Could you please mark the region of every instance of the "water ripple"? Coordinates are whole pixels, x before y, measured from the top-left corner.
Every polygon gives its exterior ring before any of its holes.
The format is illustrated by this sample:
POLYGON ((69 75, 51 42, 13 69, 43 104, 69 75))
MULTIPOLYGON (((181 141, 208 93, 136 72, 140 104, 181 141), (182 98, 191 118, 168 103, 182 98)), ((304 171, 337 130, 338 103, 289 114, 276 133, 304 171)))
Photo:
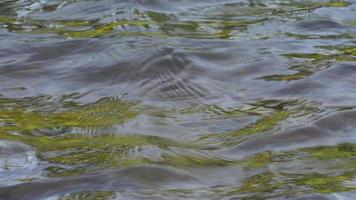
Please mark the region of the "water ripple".
POLYGON ((355 123, 356 2, 352 0, 263 0, 169 0, 52 0, 2 0, 0 7, 0 199, 266 199, 355 199, 355 123))

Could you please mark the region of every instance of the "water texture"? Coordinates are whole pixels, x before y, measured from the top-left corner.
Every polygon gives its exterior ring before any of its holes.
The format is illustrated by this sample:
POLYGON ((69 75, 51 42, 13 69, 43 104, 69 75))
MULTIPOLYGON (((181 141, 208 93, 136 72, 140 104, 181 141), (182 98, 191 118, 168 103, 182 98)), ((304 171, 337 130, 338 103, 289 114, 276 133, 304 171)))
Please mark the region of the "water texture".
POLYGON ((0 0, 0 200, 71 200, 158 199, 193 199, 352 200, 356 197, 356 0, 120 0, 0 0))

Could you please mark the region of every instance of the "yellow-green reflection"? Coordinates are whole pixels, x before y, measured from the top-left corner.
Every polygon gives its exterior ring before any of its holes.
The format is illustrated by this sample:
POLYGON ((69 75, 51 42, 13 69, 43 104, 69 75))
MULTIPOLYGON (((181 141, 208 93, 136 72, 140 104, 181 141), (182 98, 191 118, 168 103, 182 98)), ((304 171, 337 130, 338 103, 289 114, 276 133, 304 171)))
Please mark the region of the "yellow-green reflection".
POLYGON ((248 135, 256 134, 265 132, 266 131, 271 130, 276 127, 279 123, 285 119, 290 115, 287 111, 283 110, 279 110, 274 112, 269 115, 262 118, 255 123, 251 124, 244 128, 234 131, 222 133, 215 134, 211 134, 206 136, 201 137, 200 140, 207 140, 215 138, 219 138, 223 140, 223 144, 221 145, 232 145, 237 143, 240 142, 242 137, 248 135))
POLYGON ((329 63, 342 62, 352 62, 356 61, 356 46, 319 46, 319 48, 324 49, 330 50, 330 52, 322 54, 320 53, 295 53, 285 54, 284 56, 290 59, 303 59, 300 64, 295 65, 289 68, 289 69, 297 72, 293 74, 277 74, 260 77, 260 79, 271 81, 288 81, 299 80, 310 76, 318 72, 327 68, 332 64, 329 63))
POLYGON ((65 127, 69 126, 72 127, 109 127, 113 125, 122 123, 137 116, 137 114, 133 109, 136 103, 128 102, 124 102, 117 99, 107 98, 99 101, 93 104, 82 106, 77 106, 74 108, 62 111, 48 112, 33 111, 27 107, 27 103, 32 101, 12 101, 8 99, 0 99, 0 108, 1 122, 6 125, 0 127, 0 131, 14 131, 27 132, 42 128, 65 127))
POLYGON ((59 198, 59 200, 112 200, 116 199, 116 193, 111 191, 82 191, 80 192, 76 192, 69 194, 64 195, 59 198))
MULTIPOLYGON (((331 1, 323 3, 318 2, 306 1, 299 2, 293 1, 288 1, 275 4, 281 8, 277 9, 269 8, 262 3, 255 5, 261 5, 244 11, 245 15, 255 16, 255 19, 232 19, 224 14, 224 9, 215 13, 221 16, 218 20, 211 18, 180 21, 175 16, 151 11, 139 13, 137 19, 133 20, 117 20, 107 23, 103 23, 98 20, 51 20, 33 19, 28 17, 22 18, 16 18, 8 16, 0 16, 0 24, 4 24, 6 29, 14 32, 36 34, 52 34, 75 38, 95 38, 105 36, 111 36, 130 37, 137 36, 160 37, 182 37, 208 39, 218 38, 223 39, 229 39, 238 35, 252 25, 262 23, 271 19, 264 17, 267 16, 283 16, 292 12, 298 12, 302 10, 313 10, 322 7, 347 7, 351 3, 344 1, 331 1), (136 28, 141 28, 142 30, 137 31, 136 28)), ((48 12, 56 10, 58 5, 44 5, 43 11, 48 12)))
POLYGON ((100 168, 109 168, 121 166, 121 167, 145 162, 145 159, 141 158, 130 157, 129 153, 131 150, 138 151, 142 147, 148 145, 153 145, 162 148, 166 148, 170 146, 177 146, 189 148, 189 145, 184 145, 171 140, 152 136, 129 136, 121 135, 113 136, 109 135, 95 136, 66 135, 54 137, 44 136, 10 135, 12 134, 0 133, 0 139, 7 140, 18 141, 31 146, 36 147, 38 155, 42 160, 48 161, 54 164, 59 164, 66 165, 68 168, 51 167, 47 169, 55 176, 76 175, 96 170, 100 168))

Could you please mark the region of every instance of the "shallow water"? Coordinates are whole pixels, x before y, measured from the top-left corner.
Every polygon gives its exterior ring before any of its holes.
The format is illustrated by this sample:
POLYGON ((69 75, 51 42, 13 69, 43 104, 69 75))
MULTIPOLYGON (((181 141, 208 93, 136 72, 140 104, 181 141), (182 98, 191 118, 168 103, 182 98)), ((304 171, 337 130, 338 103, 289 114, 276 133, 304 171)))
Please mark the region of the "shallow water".
POLYGON ((283 0, 121 0, 1 0, 0 5, 0 199, 14 200, 139 199, 356 199, 356 0, 326 0, 283 0))

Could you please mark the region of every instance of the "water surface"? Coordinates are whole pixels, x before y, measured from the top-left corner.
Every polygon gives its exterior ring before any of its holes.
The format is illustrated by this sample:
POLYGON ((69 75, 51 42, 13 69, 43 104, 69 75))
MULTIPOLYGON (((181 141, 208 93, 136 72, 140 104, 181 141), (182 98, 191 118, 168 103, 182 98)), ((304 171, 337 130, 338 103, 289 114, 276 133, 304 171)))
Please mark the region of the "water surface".
POLYGON ((356 199, 356 0, 328 0, 140 0, 2 0, 0 4, 0 199, 15 200, 146 199, 356 199))

